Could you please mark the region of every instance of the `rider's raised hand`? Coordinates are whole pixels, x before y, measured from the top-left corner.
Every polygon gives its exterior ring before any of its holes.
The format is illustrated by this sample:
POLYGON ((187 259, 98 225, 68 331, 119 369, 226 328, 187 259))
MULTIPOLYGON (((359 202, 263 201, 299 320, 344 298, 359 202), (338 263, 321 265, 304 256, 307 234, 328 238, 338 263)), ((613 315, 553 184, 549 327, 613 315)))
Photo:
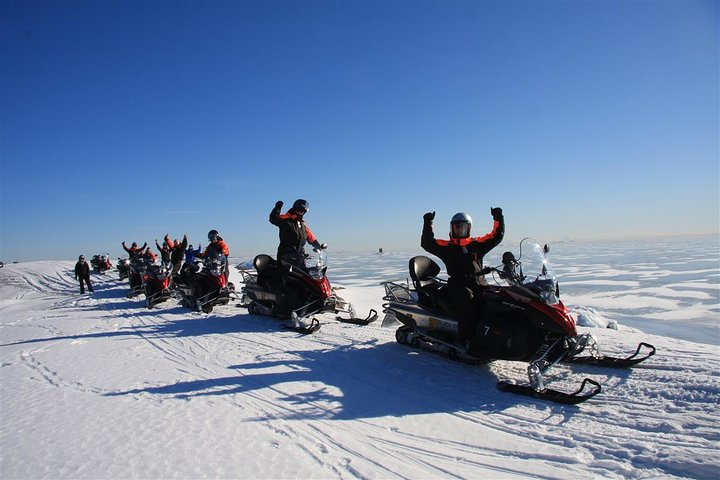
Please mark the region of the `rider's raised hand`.
POLYGON ((435 211, 431 212, 428 212, 423 216, 424 222, 428 223, 433 221, 435 217, 435 211))
POLYGON ((275 208, 278 209, 282 208, 283 204, 284 204, 283 201, 277 201, 275 205, 275 208))
POLYGON ((498 220, 502 218, 503 217, 503 213, 501 208, 499 207, 494 207, 496 208, 491 208, 491 214, 493 218, 494 219, 498 220))

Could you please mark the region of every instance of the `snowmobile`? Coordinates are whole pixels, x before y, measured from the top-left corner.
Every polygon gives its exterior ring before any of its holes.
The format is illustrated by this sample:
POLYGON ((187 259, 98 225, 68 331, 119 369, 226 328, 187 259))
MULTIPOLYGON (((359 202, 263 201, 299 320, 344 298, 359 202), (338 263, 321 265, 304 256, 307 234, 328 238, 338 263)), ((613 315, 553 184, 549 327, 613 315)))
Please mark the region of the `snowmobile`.
POLYGON ((181 306, 206 313, 210 313, 216 305, 227 305, 235 290, 234 284, 227 281, 227 260, 225 256, 210 252, 206 258, 196 258, 194 263, 184 265, 179 274, 173 277, 174 288, 181 298, 181 306))
POLYGON ((171 297, 171 292, 169 289, 171 264, 162 262, 154 262, 148 266, 144 275, 144 291, 146 299, 146 305, 148 309, 152 308, 159 303, 166 301, 171 297))
POLYGON ((480 273, 484 277, 491 274, 495 284, 484 287, 477 308, 475 334, 466 344, 460 345, 458 341, 458 321, 449 314, 442 294, 448 283, 437 277, 441 269, 430 257, 418 256, 409 259, 409 272, 412 283, 385 282, 384 326, 402 323, 396 332, 396 340, 402 344, 439 353, 467 363, 479 364, 497 360, 528 362, 528 385, 499 381, 496 387, 501 390, 566 404, 578 404, 601 392, 601 384, 587 377, 575 392, 564 392, 546 387, 544 375, 549 369, 560 362, 584 363, 608 367, 627 368, 644 361, 655 353, 655 346, 641 342, 634 354, 626 358, 609 357, 602 354, 594 337, 590 333, 578 334, 574 318, 560 299, 559 287, 547 257, 548 246, 541 247, 537 239, 527 238, 520 242, 520 255, 517 259, 512 252, 504 252, 501 266, 484 268, 480 273))
POLYGON ((110 262, 108 253, 105 255, 93 255, 91 261, 91 265, 96 273, 103 273, 108 270, 112 268, 111 262, 110 262))
POLYGON ((118 258, 117 267, 119 274, 119 279, 122 280, 129 277, 130 269, 130 260, 126 259, 118 258))
POLYGON ((128 277, 130 288, 130 292, 127 296, 130 298, 136 295, 143 293, 144 289, 144 279, 148 264, 143 258, 139 258, 137 259, 131 259, 129 263, 129 268, 128 277))
POLYGON ((337 295, 336 290, 331 286, 326 274, 327 270, 326 261, 327 255, 323 250, 305 256, 305 268, 282 261, 278 261, 265 254, 256 255, 253 262, 255 273, 239 267, 245 285, 242 290, 243 294, 240 306, 247 307, 249 313, 275 317, 290 320, 284 327, 306 335, 318 331, 321 323, 313 315, 331 312, 337 314, 341 313, 346 314, 347 318, 339 315, 335 318, 341 322, 365 325, 377 320, 377 311, 371 310, 365 319, 357 318, 353 305, 337 295))

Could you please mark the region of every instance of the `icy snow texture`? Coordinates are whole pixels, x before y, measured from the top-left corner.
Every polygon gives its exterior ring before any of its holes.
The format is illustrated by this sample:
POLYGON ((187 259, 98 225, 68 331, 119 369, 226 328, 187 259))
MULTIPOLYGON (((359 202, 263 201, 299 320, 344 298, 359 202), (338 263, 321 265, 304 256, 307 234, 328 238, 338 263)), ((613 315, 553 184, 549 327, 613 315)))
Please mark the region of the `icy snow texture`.
MULTIPOLYGON (((94 276, 96 295, 80 296, 72 275, 73 262, 38 262, 4 266, 0 274, 0 478, 529 478, 718 478, 720 433, 718 328, 719 256, 717 241, 673 242, 632 246, 557 244, 551 252, 564 301, 585 318, 604 328, 590 328, 607 354, 625 355, 643 340, 657 346, 657 355, 631 371, 578 365, 557 367, 551 380, 569 390, 587 375, 603 384, 603 393, 581 406, 561 406, 497 391, 496 380, 525 380, 525 363, 498 361, 481 367, 459 364, 396 344, 393 329, 340 324, 326 317, 321 330, 311 337, 280 330, 276 320, 250 315, 232 304, 206 315, 183 310, 174 300, 148 311, 141 300, 126 299, 127 285, 112 274, 94 276), (616 321, 618 330, 603 327, 616 321)), ((362 315, 371 307, 381 311, 382 281, 405 278, 409 254, 331 254, 329 276, 362 315)), ((230 280, 240 282, 236 269, 230 280)))

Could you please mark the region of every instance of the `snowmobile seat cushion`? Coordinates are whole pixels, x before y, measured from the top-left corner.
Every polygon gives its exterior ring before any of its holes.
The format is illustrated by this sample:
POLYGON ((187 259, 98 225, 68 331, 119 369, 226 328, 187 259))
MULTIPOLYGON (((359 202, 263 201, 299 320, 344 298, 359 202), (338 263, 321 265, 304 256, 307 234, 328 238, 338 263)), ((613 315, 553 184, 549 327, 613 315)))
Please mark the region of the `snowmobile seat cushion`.
POLYGON ((274 267, 276 264, 275 260, 270 256, 265 254, 261 254, 256 256, 253 263, 256 270, 259 274, 263 270, 269 267, 274 267))
POLYGON ((437 282, 434 278, 440 273, 440 268, 438 264, 428 257, 424 256, 417 256, 410 259, 409 264, 409 269, 410 275, 417 289, 437 282))

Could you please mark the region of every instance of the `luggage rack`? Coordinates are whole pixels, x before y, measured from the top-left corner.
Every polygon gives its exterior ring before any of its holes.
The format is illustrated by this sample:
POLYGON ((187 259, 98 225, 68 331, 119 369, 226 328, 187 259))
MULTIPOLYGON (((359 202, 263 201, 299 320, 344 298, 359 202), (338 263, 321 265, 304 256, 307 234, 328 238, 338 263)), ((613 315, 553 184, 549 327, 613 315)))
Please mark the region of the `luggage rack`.
POLYGON ((407 282, 403 284, 394 282, 382 282, 385 289, 385 295, 382 300, 408 304, 416 304, 418 301, 417 291, 413 290, 407 282))

